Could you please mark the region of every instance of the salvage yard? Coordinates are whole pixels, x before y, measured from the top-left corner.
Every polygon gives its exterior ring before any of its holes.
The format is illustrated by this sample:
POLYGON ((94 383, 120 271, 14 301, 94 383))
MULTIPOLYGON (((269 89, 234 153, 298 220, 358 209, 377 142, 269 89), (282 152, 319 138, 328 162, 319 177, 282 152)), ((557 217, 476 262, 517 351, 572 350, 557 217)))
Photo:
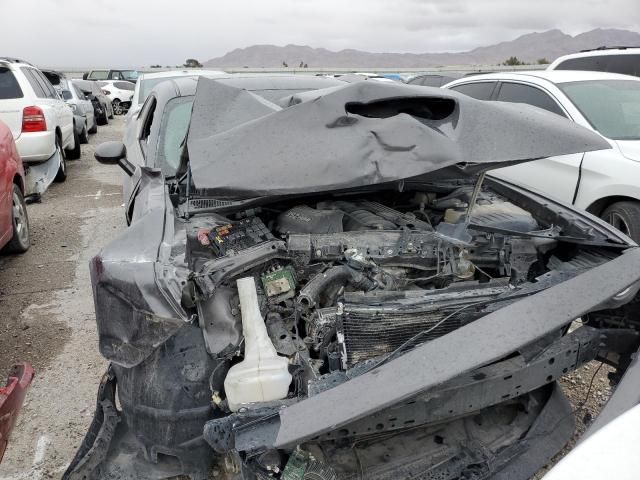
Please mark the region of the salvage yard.
MULTIPOLYGON (((32 362, 37 372, 0 471, 0 480, 59 478, 81 442, 93 415, 97 386, 107 363, 98 352, 94 308, 88 269, 88 260, 125 227, 121 193, 121 170, 116 166, 107 166, 97 163, 93 157, 95 146, 102 141, 121 139, 125 117, 115 117, 111 124, 102 128, 83 149, 82 158, 68 163, 68 177, 65 183, 53 185, 42 197, 42 203, 30 204, 28 208, 32 229, 32 247, 25 255, 0 257, 0 343, 6 348, 0 348, 0 372, 6 372, 13 363, 20 361, 32 362)), ((606 375, 609 370, 592 363, 583 369, 564 378, 561 382, 575 409, 588 397, 587 405, 577 413, 578 433, 584 432, 584 422, 595 416, 610 392, 606 375)))

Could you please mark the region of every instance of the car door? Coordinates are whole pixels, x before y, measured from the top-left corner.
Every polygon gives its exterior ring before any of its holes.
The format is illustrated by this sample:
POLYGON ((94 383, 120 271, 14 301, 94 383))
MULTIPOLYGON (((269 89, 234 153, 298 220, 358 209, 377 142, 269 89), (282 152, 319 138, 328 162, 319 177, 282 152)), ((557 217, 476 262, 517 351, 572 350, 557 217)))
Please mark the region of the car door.
MULTIPOLYGON (((579 180, 580 165, 584 155, 583 153, 575 154, 551 157, 491 171, 490 175, 527 187, 544 192, 564 202, 573 204, 579 180)), ((494 100, 515 103, 525 103, 568 118, 568 114, 558 101, 548 90, 536 85, 511 81, 502 81, 493 96, 494 100)))

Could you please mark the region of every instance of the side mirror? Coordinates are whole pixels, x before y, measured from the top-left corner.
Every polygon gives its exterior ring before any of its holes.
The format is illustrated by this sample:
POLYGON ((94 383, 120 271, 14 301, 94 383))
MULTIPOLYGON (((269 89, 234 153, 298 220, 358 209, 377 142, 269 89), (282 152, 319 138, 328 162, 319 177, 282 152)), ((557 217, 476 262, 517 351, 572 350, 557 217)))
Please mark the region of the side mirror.
POLYGON ((120 141, 108 141, 97 146, 94 156, 98 162, 105 164, 110 164, 114 165, 117 164, 124 170, 127 175, 132 176, 135 170, 135 166, 126 159, 126 146, 120 141))

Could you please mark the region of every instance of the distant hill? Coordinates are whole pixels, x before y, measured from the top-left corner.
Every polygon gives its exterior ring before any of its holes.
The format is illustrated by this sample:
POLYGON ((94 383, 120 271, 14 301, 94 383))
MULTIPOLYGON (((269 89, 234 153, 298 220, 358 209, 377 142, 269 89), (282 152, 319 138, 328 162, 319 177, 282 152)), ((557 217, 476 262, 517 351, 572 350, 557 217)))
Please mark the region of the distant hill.
POLYGON ((529 63, 534 63, 542 57, 551 61, 561 55, 601 46, 640 46, 640 33, 626 30, 612 29, 596 29, 574 36, 568 35, 557 29, 544 32, 525 34, 513 40, 458 53, 424 53, 420 54, 400 53, 375 53, 349 49, 334 52, 326 49, 295 45, 280 46, 270 45, 257 45, 233 50, 221 57, 210 59, 203 64, 207 67, 281 67, 284 60, 291 66, 298 66, 302 61, 312 68, 330 67, 341 68, 382 68, 386 67, 405 68, 415 68, 454 65, 488 65, 500 63, 512 56, 529 63))

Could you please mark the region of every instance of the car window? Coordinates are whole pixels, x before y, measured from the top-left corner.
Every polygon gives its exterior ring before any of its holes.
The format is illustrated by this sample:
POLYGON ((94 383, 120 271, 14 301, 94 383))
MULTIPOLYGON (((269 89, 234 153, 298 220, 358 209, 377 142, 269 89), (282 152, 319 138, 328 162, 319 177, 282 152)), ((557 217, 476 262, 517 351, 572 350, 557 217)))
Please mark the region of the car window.
POLYGON ((139 74, 139 72, 135 70, 122 70, 124 71, 120 71, 121 77, 121 79, 133 82, 135 83, 137 81, 139 74))
POLYGON ((168 76, 166 77, 146 79, 141 81, 140 91, 138 103, 143 103, 146 99, 155 86, 165 81, 168 81, 179 77, 177 76, 168 76))
POLYGON ((95 70, 91 71, 87 78, 91 80, 106 80, 108 77, 109 72, 106 70, 95 70))
POLYGON ((135 85, 129 82, 123 81, 116 81, 118 82, 114 82, 114 86, 119 89, 124 90, 130 91, 134 91, 135 87, 135 85))
POLYGON ((604 136, 614 140, 640 140, 640 82, 631 80, 596 80, 592 81, 572 82, 559 84, 559 87, 582 113, 592 126, 596 130, 604 136))
POLYGON ((26 67, 21 67, 21 71, 23 72, 29 83, 34 91, 35 95, 39 98, 47 98, 47 94, 41 84, 37 79, 33 73, 33 69, 26 67))
POLYGON ((183 143, 189 126, 193 100, 193 96, 187 97, 177 97, 168 102, 163 112, 159 138, 157 158, 157 167, 161 168, 164 175, 169 176, 174 175, 179 165, 180 159, 183 149, 183 143))
POLYGON ((73 99, 73 95, 72 95, 71 91, 67 90, 62 90, 61 93, 64 100, 69 100, 73 99))
POLYGON ((85 99, 85 95, 76 85, 72 85, 73 89, 75 90, 76 94, 79 99, 83 100, 85 99))
POLYGON ((443 77, 441 76, 429 75, 431 76, 425 76, 423 79, 422 85, 424 86, 435 87, 440 87, 442 84, 443 77))
POLYGON ((44 75, 43 73, 36 69, 32 69, 33 74, 38 80, 41 84, 44 90, 47 97, 51 99, 57 99, 59 98, 53 86, 49 81, 44 75))
POLYGON ((640 76, 640 54, 628 54, 626 55, 608 55, 584 57, 568 59, 560 63, 556 68, 558 70, 575 70, 598 71, 640 76))
POLYGON ((148 148, 148 143, 150 138, 151 128, 153 124, 156 105, 156 99, 153 97, 149 97, 143 106, 140 117, 142 120, 142 127, 139 136, 139 143, 141 147, 143 155, 146 157, 148 148))
POLYGON ((450 88, 450 89, 469 96, 481 100, 489 100, 492 94, 495 87, 496 82, 475 82, 473 83, 468 83, 454 86, 450 88))
POLYGON ((21 98, 24 96, 19 84, 12 71, 5 67, 0 67, 0 99, 14 99, 21 98))
POLYGON ((507 82, 503 82, 498 93, 496 100, 505 102, 516 103, 523 103, 538 107, 548 111, 562 116, 566 116, 555 100, 549 94, 538 88, 533 86, 523 84, 507 82))

